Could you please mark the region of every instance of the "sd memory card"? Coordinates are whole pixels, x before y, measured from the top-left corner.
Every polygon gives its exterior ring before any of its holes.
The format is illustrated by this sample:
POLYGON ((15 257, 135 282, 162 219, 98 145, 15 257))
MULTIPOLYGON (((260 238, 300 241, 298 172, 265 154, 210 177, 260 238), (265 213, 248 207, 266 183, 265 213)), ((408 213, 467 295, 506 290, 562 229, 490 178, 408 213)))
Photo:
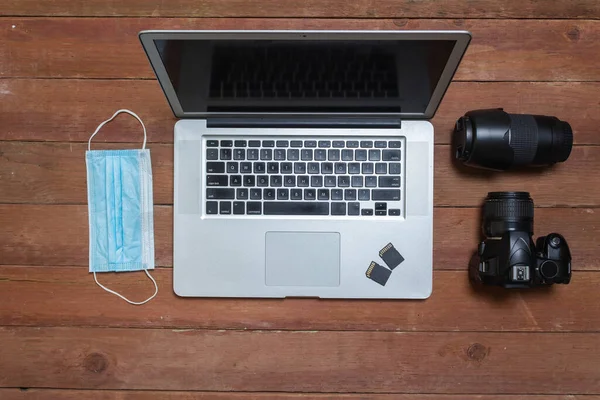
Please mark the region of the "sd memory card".
POLYGON ((393 245, 392 243, 388 243, 384 248, 379 251, 379 255, 384 261, 388 267, 392 270, 398 266, 398 265, 404 261, 404 259, 402 256, 393 245))
POLYGON ((374 281, 383 286, 385 285, 389 278, 391 274, 390 270, 380 265, 373 261, 372 261, 369 266, 366 272, 366 276, 370 279, 374 281))

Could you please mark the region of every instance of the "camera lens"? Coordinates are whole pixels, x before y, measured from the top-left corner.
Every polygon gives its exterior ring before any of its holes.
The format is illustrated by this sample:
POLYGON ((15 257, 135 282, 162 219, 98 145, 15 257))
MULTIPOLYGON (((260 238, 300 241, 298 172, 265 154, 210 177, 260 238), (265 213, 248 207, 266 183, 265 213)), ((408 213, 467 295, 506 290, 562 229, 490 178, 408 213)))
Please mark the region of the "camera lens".
POLYGON ((523 114, 509 114, 500 109, 470 111, 458 120, 455 127, 453 142, 455 157, 467 165, 492 169, 505 170, 513 166, 534 165, 551 165, 557 162, 565 162, 570 154, 573 142, 573 133, 569 124, 555 117, 523 114))
POLYGON ((534 210, 533 201, 528 192, 489 192, 485 201, 483 208, 483 230, 486 237, 499 237, 508 231, 523 231, 533 235, 533 224, 534 210))

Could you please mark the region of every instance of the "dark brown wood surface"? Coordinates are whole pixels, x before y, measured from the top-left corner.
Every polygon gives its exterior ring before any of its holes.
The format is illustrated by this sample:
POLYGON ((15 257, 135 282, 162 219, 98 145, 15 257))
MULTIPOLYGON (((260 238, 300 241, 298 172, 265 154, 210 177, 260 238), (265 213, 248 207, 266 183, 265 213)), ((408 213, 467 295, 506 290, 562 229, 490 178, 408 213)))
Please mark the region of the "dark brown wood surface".
POLYGON ((467 16, 471 18, 571 18, 596 19, 600 18, 600 5, 594 0, 573 0, 566 2, 543 2, 531 0, 500 2, 492 0, 479 0, 467 2, 456 0, 445 1, 442 8, 436 0, 422 0, 417 2, 409 0, 387 0, 355 1, 333 0, 326 2, 312 0, 300 2, 292 0, 266 0, 245 2, 237 0, 205 0, 200 2, 192 0, 172 0, 167 3, 144 0, 115 1, 97 0, 90 0, 83 2, 68 0, 39 1, 33 0, 4 0, 0 15, 19 16, 85 16, 198 17, 254 17, 329 18, 333 17, 360 18, 463 18, 467 16))
MULTIPOLYGON (((486 290, 471 285, 463 271, 434 271, 433 297, 426 301, 322 301, 315 299, 229 299, 181 300, 171 291, 172 277, 170 268, 160 268, 153 274, 162 290, 152 304, 142 312, 117 298, 99 293, 96 285, 91 285, 86 266, 7 266, 0 266, 0 324, 4 326, 54 326, 192 329, 359 331, 422 332, 579 332, 594 333, 600 331, 600 304, 597 300, 596 288, 600 285, 600 275, 596 272, 578 272, 569 290, 553 288, 547 290, 523 291, 514 294, 495 288, 486 290)), ((127 274, 102 274, 100 281, 134 299, 144 299, 152 293, 152 284, 135 273, 127 274)))
POLYGON ((302 18, 298 19, 256 18, 41 18, 0 17, 0 23, 5 28, 0 31, 0 40, 11 51, 4 51, 4 62, 0 66, 0 76, 12 77, 85 78, 152 78, 153 74, 138 39, 138 31, 149 29, 290 29, 418 30, 429 29, 469 30, 477 39, 472 42, 456 74, 456 79, 462 81, 599 81, 600 69, 596 67, 600 59, 600 20, 529 20, 525 23, 519 19, 502 20, 474 19, 327 19, 302 18))
MULTIPOLYGON (((243 399, 438 400, 600 400, 600 49, 600 3, 593 0, 554 1, 364 0, 349 1, 233 0, 114 0, 0 0, 0 399, 199 400, 243 399), (356 301, 304 299, 179 299, 172 291, 173 116, 140 47, 137 31, 156 28, 175 29, 468 29, 474 39, 433 122, 436 132, 435 160, 434 291, 427 301, 356 301), (90 132, 118 108, 132 108, 147 123, 153 165, 157 280, 161 290, 155 300, 142 307, 131 306, 98 288, 88 272, 88 234, 84 153, 90 132), (564 233, 572 249, 574 274, 571 285, 527 291, 486 290, 468 283, 466 266, 480 236, 480 204, 488 190, 530 190, 536 205, 535 234, 564 233), (499 174, 465 169, 453 163, 449 144, 454 121, 470 108, 504 107, 508 112, 554 115, 573 124, 576 144, 567 163, 552 168, 499 174)), ((94 141, 95 148, 136 148, 142 141, 136 121, 121 116, 94 141)), ((102 274, 99 280, 138 301, 152 293, 151 283, 139 274, 102 274)))
POLYGON ((330 393, 325 394, 307 393, 300 394, 280 393, 236 392, 166 391, 132 391, 104 390, 90 390, 32 389, 23 390, 19 389, 0 389, 0 397, 5 400, 77 400, 81 399, 102 400, 126 399, 131 400, 224 400, 228 399, 239 400, 307 400, 311 399, 356 400, 599 400, 600 396, 590 395, 570 395, 566 397, 562 395, 456 395, 422 394, 374 394, 368 393, 352 394, 330 393))
POLYGON ((9 382, 17 386, 121 389, 234 391, 408 393, 457 393, 472 392, 486 394, 531 392, 542 380, 544 393, 597 393, 600 389, 597 366, 593 355, 600 350, 600 335, 584 333, 514 333, 510 334, 473 332, 359 332, 255 330, 251 332, 226 330, 195 330, 50 327, 44 329, 24 327, 3 327, 0 332, 5 355, 0 361, 1 382, 9 382), (548 379, 548 364, 561 365, 561 371, 548 379), (509 363, 520 367, 507 369, 509 363))

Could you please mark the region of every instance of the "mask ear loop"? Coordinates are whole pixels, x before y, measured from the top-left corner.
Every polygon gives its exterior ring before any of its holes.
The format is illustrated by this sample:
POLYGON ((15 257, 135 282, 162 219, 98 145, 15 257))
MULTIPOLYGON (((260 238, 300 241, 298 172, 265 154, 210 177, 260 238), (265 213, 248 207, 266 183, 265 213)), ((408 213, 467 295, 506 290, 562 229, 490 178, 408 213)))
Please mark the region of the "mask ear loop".
MULTIPOLYGON (((129 110, 125 109, 120 109, 113 114, 112 117, 100 123, 94 132, 90 137, 88 141, 88 151, 91 150, 91 141, 94 136, 98 133, 103 126, 112 121, 115 117, 121 113, 125 113, 129 114, 134 117, 139 121, 143 128, 144 138, 143 142, 142 149, 145 149, 147 140, 147 135, 146 128, 143 122, 139 116, 133 112, 129 110)), ((104 290, 119 297, 124 300, 130 304, 135 305, 142 305, 150 301, 157 295, 158 291, 158 286, 155 280, 148 271, 146 268, 144 271, 149 278, 153 283, 155 287, 155 293, 145 300, 140 302, 135 302, 128 299, 124 296, 104 286, 98 282, 96 272, 93 272, 95 282, 99 286, 104 290)))
POLYGON ((115 291, 111 290, 99 283, 97 279, 96 272, 93 272, 94 277, 96 284, 106 291, 119 297, 124 300, 130 304, 135 305, 142 305, 150 301, 156 296, 158 292, 158 288, 157 284, 155 280, 145 268, 144 271, 146 274, 154 284, 155 288, 155 293, 145 300, 140 302, 135 302, 128 299, 124 296, 115 291))
POLYGON ((91 142, 93 138, 100 130, 103 126, 110 122, 118 115, 122 113, 126 113, 136 118, 140 123, 143 129, 144 137, 142 149, 145 149, 147 140, 147 135, 146 128, 140 117, 132 111, 125 109, 120 109, 114 113, 111 117, 100 124, 98 126, 94 132, 90 137, 88 141, 88 151, 91 150, 91 142))

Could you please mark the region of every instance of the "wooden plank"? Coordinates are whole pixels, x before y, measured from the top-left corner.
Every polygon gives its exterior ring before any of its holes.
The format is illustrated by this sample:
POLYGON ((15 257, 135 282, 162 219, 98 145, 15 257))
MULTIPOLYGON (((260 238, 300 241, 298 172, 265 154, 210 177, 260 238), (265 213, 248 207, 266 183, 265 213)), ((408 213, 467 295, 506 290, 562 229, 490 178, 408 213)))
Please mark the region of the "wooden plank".
MULTIPOLYGON (((88 265, 88 229, 87 206, 81 205, 0 205, 0 224, 3 228, 0 232, 0 264, 13 265, 88 265)), ((600 245, 596 239, 600 234, 600 212, 594 209, 582 208, 538 208, 536 212, 535 229, 538 235, 559 232, 568 240, 573 258, 573 269, 578 270, 600 270, 600 261, 598 257, 600 245)), ((436 208, 434 215, 434 269, 465 269, 478 242, 481 222, 479 208, 436 208)), ((156 261, 156 266, 172 266, 172 208, 168 206, 154 206, 156 261)))
POLYGON ((497 393, 516 394, 598 394, 600 390, 600 334, 480 333, 305 332, 259 331, 218 331, 74 328, 0 328, 0 341, 3 345, 0 361, 0 387, 17 387, 172 390, 237 391, 406 393, 493 394, 497 393))
MULTIPOLYGON (((596 207, 600 205, 600 185, 584 186, 581 182, 597 182, 597 172, 600 168, 600 147, 583 146, 574 148, 568 162, 550 168, 501 173, 493 172, 453 165, 451 147, 439 144, 435 149, 435 178, 434 205, 439 206, 480 206, 488 190, 529 190, 537 206, 563 206, 596 207)), ((3 189, 0 193, 0 203, 87 204, 86 174, 84 156, 88 144, 76 143, 42 143, 0 142, 0 179, 3 189)), ((173 204, 173 145, 150 145, 153 164, 154 204, 173 204)), ((93 148, 124 148, 139 147, 139 144, 99 144, 93 148)), ((136 135, 128 135, 134 139, 136 135)))
MULTIPOLYGON (((55 206, 45 209, 35 206, 0 205, 0 256, 0 264, 39 265, 88 265, 88 223, 87 206, 55 206)), ((172 207, 154 207, 155 261, 157 265, 172 265, 172 207)))
POLYGON ((121 400, 210 400, 238 399, 251 400, 270 400, 274 399, 287 400, 331 399, 340 400, 471 400, 600 400, 600 396, 576 395, 568 395, 567 397, 560 395, 463 395, 427 394, 351 394, 329 393, 325 394, 307 393, 266 393, 246 392, 242 393, 224 392, 195 392, 173 391, 134 391, 128 390, 127 392, 112 390, 75 390, 53 389, 0 389, 0 398, 7 400, 121 400))
MULTIPOLYGON (((0 97, 4 100, 0 109, 0 140, 71 141, 86 142, 98 124, 120 108, 131 108, 142 117, 148 129, 148 142, 172 142, 175 119, 156 81, 132 80, 102 80, 4 79, 0 81, 0 97)), ((471 109, 503 107, 507 112, 552 115, 570 122, 575 132, 574 139, 577 144, 600 144, 597 128, 600 124, 600 114, 596 111, 600 103, 597 94, 600 90, 600 82, 581 83, 577 82, 560 83, 540 82, 453 82, 450 87, 433 121, 436 133, 436 144, 449 144, 456 119, 471 109)), ((134 119, 123 116, 106 126, 94 141, 99 142, 134 142, 138 139, 139 125, 134 119)))
MULTIPOLYGON (((88 143, 62 143, 0 142, 0 180, 2 188, 0 192, 0 202, 11 203, 51 203, 68 204, 72 203, 87 204, 87 183, 85 157, 88 143)), ((154 204, 173 204, 173 146, 151 144, 147 147, 151 152, 153 179, 154 204)), ((143 135, 139 122, 137 127, 128 131, 131 140, 140 139, 140 143, 102 144, 91 143, 93 149, 106 149, 141 148, 143 135)))
POLYGON ((372 30, 464 29, 472 32, 474 39, 456 75, 456 80, 498 81, 600 81, 600 69, 596 68, 600 60, 600 21, 588 20, 510 20, 384 19, 368 20, 346 19, 257 19, 251 18, 227 19, 111 18, 27 18, 5 17, 0 19, 3 26, 12 27, 0 31, 0 43, 4 44, 1 52, 0 77, 151 78, 153 74, 136 35, 139 31, 147 29, 338 29, 372 30))
MULTIPOLYGON (((435 271, 433 295, 426 301, 352 301, 305 299, 194 299, 177 297, 172 290, 172 270, 161 267, 152 273, 160 288, 158 295, 143 312, 112 295, 104 292, 96 285, 85 267, 68 267, 46 266, 42 267, 0 266, 0 326, 86 326, 138 328, 272 330, 416 331, 529 332, 600 332, 600 305, 597 299, 597 289, 600 284, 600 272, 576 272, 570 286, 560 285, 547 290, 509 291, 498 288, 471 286, 464 271, 435 271)), ((141 272, 136 274, 100 274, 99 281, 131 299, 146 299, 152 292, 153 286, 141 272)))
MULTIPOLYGON (((600 167, 600 147, 574 147, 567 162, 558 164, 550 168, 535 168, 500 173, 468 167, 455 163, 450 146, 437 146, 435 148, 434 202, 435 206, 480 206, 489 191, 509 191, 522 190, 530 192, 536 206, 594 206, 599 205, 594 198, 600 198, 600 189, 594 189, 597 185, 582 185, 583 182, 599 182, 596 172, 600 167)), ((536 218, 536 227, 538 222, 536 218)))
POLYGON ((499 2, 492 0, 479 0, 466 3, 459 0, 450 0, 442 3, 432 0, 419 1, 399 0, 352 1, 332 0, 325 2, 314 0, 299 2, 288 0, 261 0, 259 4, 242 2, 231 0, 206 0, 200 3, 192 0, 173 0, 166 4, 149 0, 130 0, 126 2, 95 0, 83 2, 68 0, 59 0, 40 2, 33 0, 4 0, 0 15, 41 16, 118 16, 159 17, 296 17, 313 18, 334 17, 349 18, 580 18, 592 19, 600 17, 600 6, 593 0, 585 0, 541 3, 533 0, 499 2))

